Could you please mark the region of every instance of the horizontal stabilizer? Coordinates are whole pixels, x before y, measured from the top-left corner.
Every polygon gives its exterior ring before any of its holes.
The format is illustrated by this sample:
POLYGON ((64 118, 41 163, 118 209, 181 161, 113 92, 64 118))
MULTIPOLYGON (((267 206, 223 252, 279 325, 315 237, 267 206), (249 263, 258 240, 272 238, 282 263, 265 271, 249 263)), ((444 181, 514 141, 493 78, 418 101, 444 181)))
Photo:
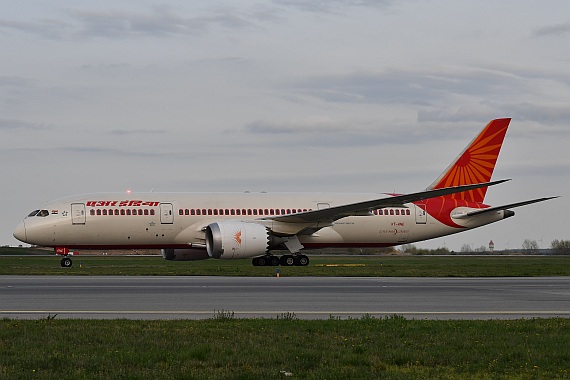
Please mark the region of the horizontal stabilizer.
POLYGON ((491 212, 494 212, 524 206, 557 198, 560 196, 554 196, 552 197, 547 197, 530 200, 499 206, 492 207, 488 208, 471 211, 464 214, 456 215, 453 216, 454 219, 463 219, 491 212))

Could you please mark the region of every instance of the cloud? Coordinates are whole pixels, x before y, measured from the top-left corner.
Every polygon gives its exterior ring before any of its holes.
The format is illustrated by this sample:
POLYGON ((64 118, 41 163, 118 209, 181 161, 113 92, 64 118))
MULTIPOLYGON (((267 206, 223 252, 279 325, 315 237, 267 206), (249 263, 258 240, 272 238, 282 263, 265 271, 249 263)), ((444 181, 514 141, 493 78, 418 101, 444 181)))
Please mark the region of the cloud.
POLYGON ((30 84, 30 80, 22 77, 14 76, 0 76, 0 87, 26 87, 30 84))
POLYGON ((346 8, 355 7, 380 8, 386 8, 392 5, 395 1, 391 0, 332 0, 328 1, 316 0, 276 0, 273 2, 279 6, 294 8, 302 11, 313 12, 336 13, 346 8))
POLYGON ((564 104, 540 104, 527 102, 513 103, 500 103, 485 101, 472 104, 464 104, 458 108, 444 107, 435 109, 418 111, 418 122, 424 123, 429 122, 439 122, 448 123, 485 121, 501 117, 510 117, 514 120, 519 121, 532 122, 543 125, 552 132, 566 133, 570 133, 567 127, 570 122, 570 109, 564 104))
POLYGON ((163 130, 141 130, 143 129, 133 130, 117 129, 110 131, 109 134, 119 136, 134 135, 149 135, 162 134, 166 134, 167 132, 163 130))
POLYGON ((52 39, 60 39, 66 34, 66 30, 69 30, 72 26, 71 24, 62 20, 50 19, 39 19, 32 21, 17 21, 4 19, 0 19, 0 29, 13 30, 52 39))
POLYGON ((44 130, 52 128, 44 124, 32 123, 19 120, 0 119, 0 130, 44 130))
POLYGON ((66 20, 60 19, 38 19, 30 21, 19 21, 0 19, 0 29, 14 30, 53 39, 82 38, 94 38, 98 37, 109 38, 124 38, 136 36, 164 37, 175 35, 201 35, 211 26, 219 26, 230 29, 247 27, 251 24, 235 10, 228 8, 220 8, 203 15, 190 17, 185 17, 176 13, 169 6, 155 6, 147 13, 118 10, 69 10, 65 12, 66 20))
POLYGON ((547 26, 536 29, 533 33, 534 36, 537 37, 552 36, 550 35, 560 36, 565 35, 570 33, 570 23, 566 23, 562 24, 551 25, 547 26))
POLYGON ((290 146, 351 147, 385 146, 395 144, 415 144, 427 141, 454 139, 462 136, 464 130, 452 129, 445 125, 437 124, 418 124, 414 122, 397 121, 387 122, 364 120, 336 121, 311 121, 284 123, 258 120, 246 125, 243 129, 247 134, 268 141, 272 144, 277 142, 277 149, 281 146, 290 146))
POLYGON ((428 106, 447 99, 452 95, 464 95, 479 96, 489 94, 496 94, 502 91, 511 91, 524 85, 517 77, 509 73, 482 69, 444 69, 438 70, 422 71, 391 69, 376 73, 372 72, 362 72, 314 77, 300 82, 292 89, 300 94, 317 98, 329 102, 347 103, 394 104, 400 104, 428 106))

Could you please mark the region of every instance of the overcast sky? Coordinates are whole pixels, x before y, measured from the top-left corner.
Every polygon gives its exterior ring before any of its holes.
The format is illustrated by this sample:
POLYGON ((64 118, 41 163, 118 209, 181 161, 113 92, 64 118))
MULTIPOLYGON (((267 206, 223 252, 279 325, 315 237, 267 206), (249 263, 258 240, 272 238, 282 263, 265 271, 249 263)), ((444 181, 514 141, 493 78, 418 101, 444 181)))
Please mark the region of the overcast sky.
POLYGON ((570 183, 570 1, 397 1, 385 0, 166 1, 29 1, 5 3, 0 14, 0 152, 1 195, 0 244, 16 244, 11 232, 26 214, 48 201, 71 194, 106 191, 241 191, 416 192, 428 186, 492 118, 513 117, 493 179, 514 179, 488 190, 486 202, 495 205, 558 194, 560 199, 516 209, 516 217, 458 235, 415 244, 427 248, 446 247, 458 251, 464 243, 479 247, 493 240, 497 249, 520 248, 524 239, 534 239, 544 248, 554 239, 569 239, 570 183))

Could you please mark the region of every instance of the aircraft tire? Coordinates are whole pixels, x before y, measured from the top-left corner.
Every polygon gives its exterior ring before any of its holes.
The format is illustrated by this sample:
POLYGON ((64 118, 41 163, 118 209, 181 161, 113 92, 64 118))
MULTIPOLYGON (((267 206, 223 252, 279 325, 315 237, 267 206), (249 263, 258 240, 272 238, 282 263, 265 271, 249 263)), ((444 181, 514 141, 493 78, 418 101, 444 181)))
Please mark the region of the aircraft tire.
POLYGON ((61 259, 61 263, 60 261, 62 267, 68 268, 72 266, 72 260, 70 258, 66 257, 65 257, 61 259))
POLYGON ((258 266, 267 266, 267 258, 265 257, 260 257, 256 258, 257 260, 258 266))
POLYGON ((255 266, 259 266, 259 258, 256 257, 252 259, 252 265, 255 266))
POLYGON ((295 265, 295 258, 291 255, 285 255, 280 258, 280 265, 283 266, 291 266, 295 265))
POLYGON ((308 266, 309 264, 309 258, 305 255, 300 255, 295 258, 295 265, 300 266, 308 266))
POLYGON ((279 257, 275 256, 270 256, 268 261, 270 266, 279 266, 280 262, 280 261, 279 257))

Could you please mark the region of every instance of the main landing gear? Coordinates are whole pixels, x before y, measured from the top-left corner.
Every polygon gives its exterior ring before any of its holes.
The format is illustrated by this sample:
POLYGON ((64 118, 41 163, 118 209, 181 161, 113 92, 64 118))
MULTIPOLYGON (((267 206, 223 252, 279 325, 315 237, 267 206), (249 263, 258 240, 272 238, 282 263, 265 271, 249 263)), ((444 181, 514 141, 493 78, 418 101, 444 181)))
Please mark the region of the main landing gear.
POLYGON ((68 268, 72 266, 72 261, 70 257, 66 256, 61 259, 61 266, 65 268, 68 268))
POLYGON ((309 258, 305 255, 284 255, 280 257, 276 256, 269 255, 253 258, 252 261, 253 266, 307 266, 309 263, 309 258))

